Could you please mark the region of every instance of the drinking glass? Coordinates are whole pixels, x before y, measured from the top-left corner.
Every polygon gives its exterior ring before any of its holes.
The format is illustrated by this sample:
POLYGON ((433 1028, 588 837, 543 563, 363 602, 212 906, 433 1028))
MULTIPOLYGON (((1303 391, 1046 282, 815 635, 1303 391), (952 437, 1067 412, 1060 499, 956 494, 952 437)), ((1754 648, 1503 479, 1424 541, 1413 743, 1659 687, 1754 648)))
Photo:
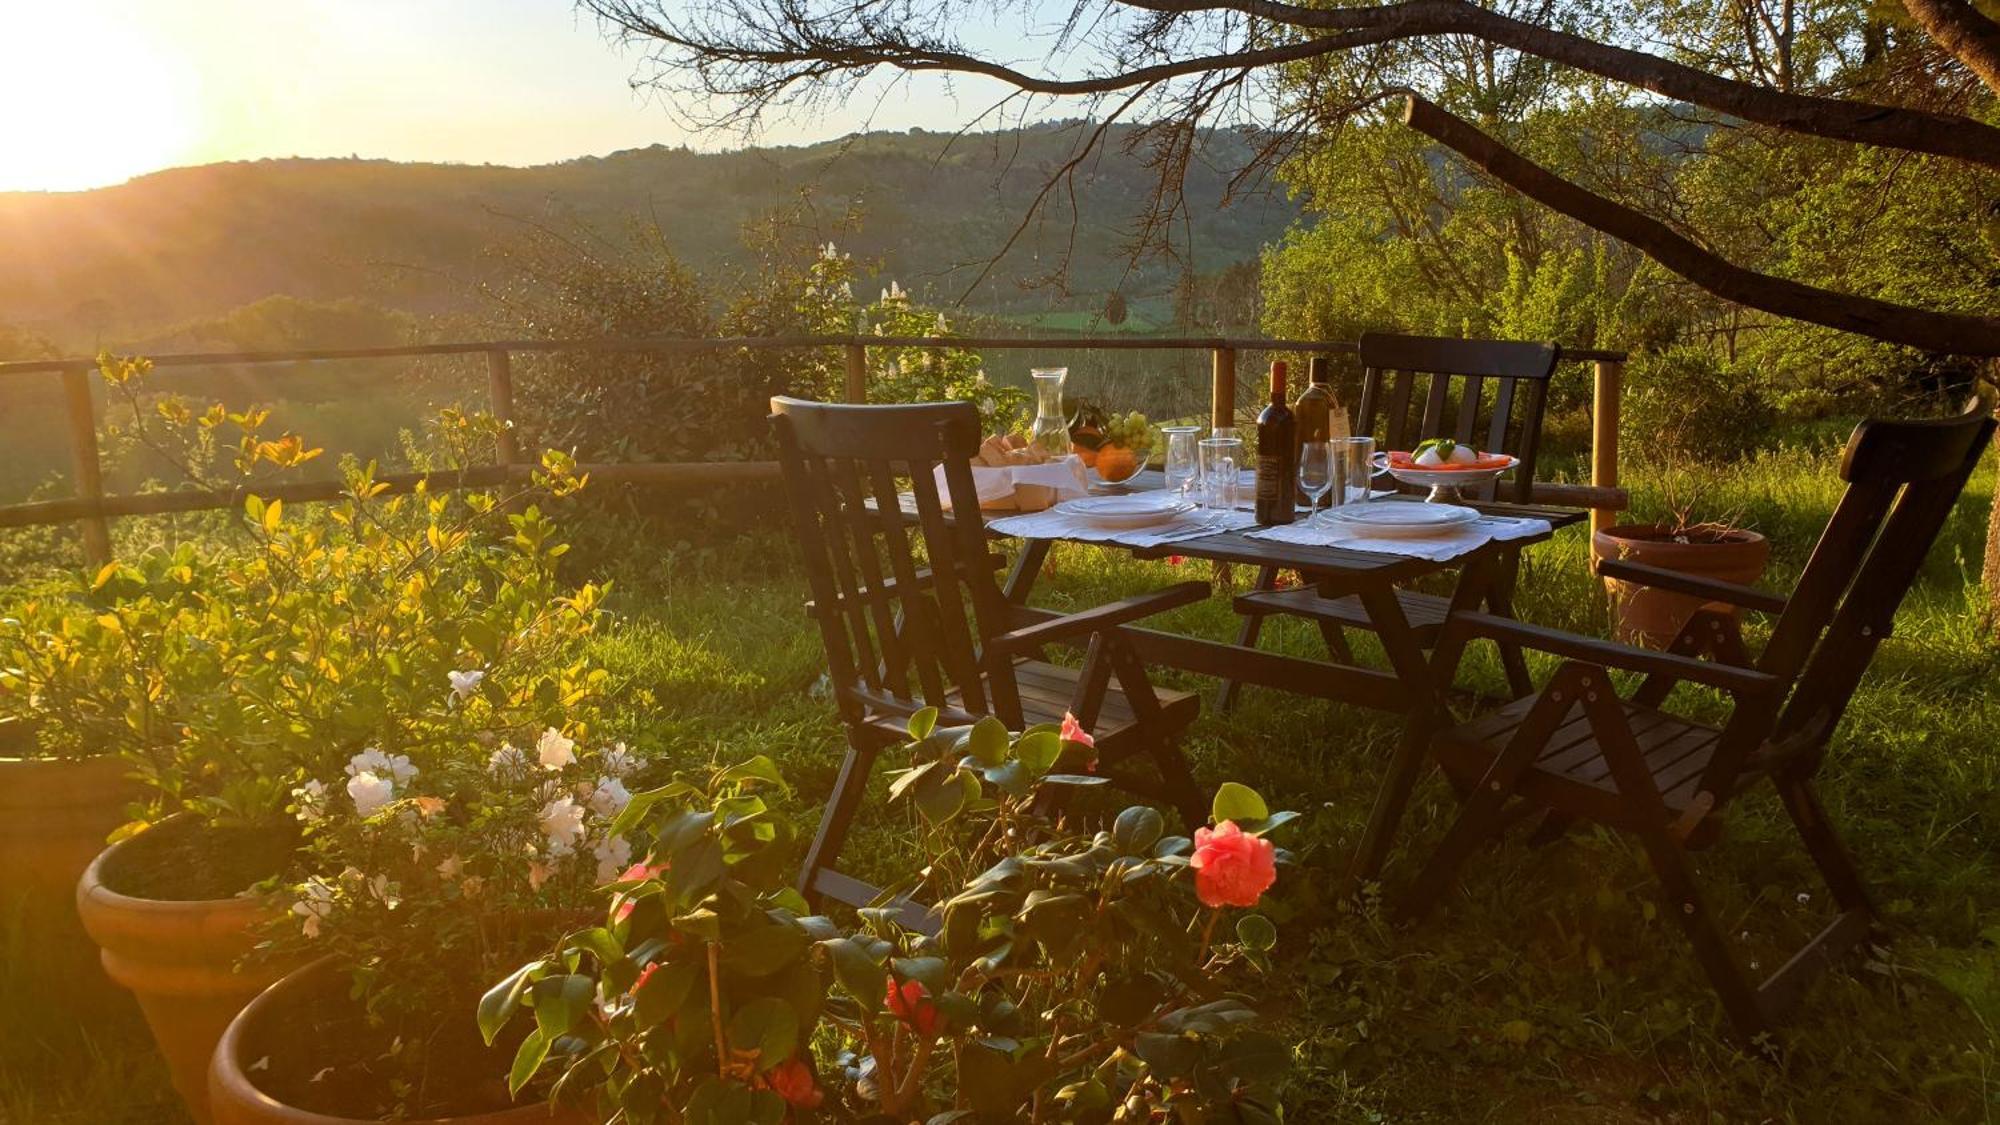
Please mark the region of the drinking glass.
POLYGON ((1185 497, 1195 489, 1200 473, 1197 444, 1200 426, 1173 425, 1160 427, 1168 440, 1163 469, 1166 491, 1185 497))
POLYGON ((1301 444, 1298 471, 1300 489, 1307 495, 1312 519, 1318 519, 1321 498, 1333 488, 1337 476, 1335 459, 1337 446, 1331 441, 1308 441, 1301 444))
POLYGON ((1199 442, 1202 492, 1202 505, 1209 513, 1212 521, 1236 510, 1240 489, 1240 469, 1243 453, 1243 441, 1234 437, 1211 438, 1199 442))
POLYGON ((1378 468, 1374 463, 1375 453, 1375 438, 1366 436, 1332 439, 1335 482, 1330 506, 1365 503, 1370 499, 1373 479, 1387 472, 1386 466, 1378 468))

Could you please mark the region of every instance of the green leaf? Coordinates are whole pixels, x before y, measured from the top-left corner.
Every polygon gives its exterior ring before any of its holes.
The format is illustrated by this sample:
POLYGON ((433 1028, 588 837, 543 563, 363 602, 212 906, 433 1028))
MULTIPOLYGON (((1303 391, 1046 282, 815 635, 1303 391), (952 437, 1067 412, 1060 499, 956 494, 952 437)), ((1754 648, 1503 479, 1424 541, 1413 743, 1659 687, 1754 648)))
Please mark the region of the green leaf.
POLYGON ((847 993, 868 1012, 878 1011, 885 1000, 887 975, 882 965, 869 955, 862 945, 850 936, 818 942, 819 948, 824 950, 832 964, 836 978, 847 993))
POLYGON ((1251 788, 1235 782, 1225 782, 1218 789, 1212 802, 1212 820, 1218 824, 1224 821, 1236 821, 1240 825, 1245 821, 1262 821, 1270 816, 1270 812, 1263 798, 1251 788))
POLYGON ((675 1014, 687 999, 701 975, 701 967, 691 961, 660 963, 634 992, 635 1010, 639 1022, 648 1027, 660 1024, 675 1014))
POLYGON ((755 1053, 757 1070, 766 1070, 790 1057, 798 1040, 798 1019, 790 1005, 781 998, 766 996, 750 1001, 735 1012, 728 1023, 727 1038, 733 1050, 755 1053))
POLYGON ((919 981, 933 994, 941 993, 949 986, 948 965, 943 959, 935 957, 919 957, 915 958, 894 958, 890 964, 898 979, 919 981))
POLYGON ((789 787, 772 759, 765 755, 760 754, 727 768, 719 773, 715 780, 717 785, 752 780, 766 782, 788 792, 789 787))
POLYGON ((1104 785, 1109 783, 1109 779, 1101 776, 1060 773, 1050 773, 1042 775, 1040 782, 1047 784, 1083 787, 1104 785))
POLYGON ((721 937, 721 920, 714 910, 705 907, 676 917, 672 921, 673 927, 707 942, 718 942, 721 937))
POLYGON ((1121 812, 1114 822, 1112 832, 1114 841, 1122 854, 1131 855, 1143 854, 1161 837, 1165 827, 1164 817, 1156 810, 1143 806, 1132 806, 1121 812))
POLYGON ((548 1055, 550 1042, 539 1030, 533 1030, 522 1042, 511 1064, 508 1081, 510 1094, 517 1094, 532 1078, 548 1055))
POLYGON ((596 991, 596 982, 590 976, 572 973, 542 979, 534 982, 529 991, 539 1032, 550 1042, 570 1031, 578 1017, 588 1010, 596 991))
POLYGON ((888 796, 891 802, 903 799, 912 789, 934 773, 949 768, 943 762, 935 761, 915 767, 900 774, 892 781, 888 790, 888 796))
POLYGON ((1046 772, 1055 762, 1061 751, 1061 741, 1058 733, 1052 730, 1037 730, 1025 734, 1014 744, 1015 757, 1033 774, 1040 775, 1046 772))
POLYGON ((499 1030, 507 1023, 518 1006, 522 996, 531 985, 547 972, 547 963, 539 960, 524 965, 488 990, 480 999, 477 1010, 477 1022, 485 1043, 492 1046, 499 1030))
POLYGON ((970 772, 954 769, 950 774, 934 770, 915 790, 915 803, 924 817, 936 825, 949 820, 960 812, 968 802, 978 796, 978 780, 970 772))
POLYGON ((1239 942, 1248 950, 1260 953, 1269 951, 1275 946, 1277 939, 1276 927, 1261 914, 1249 913, 1237 919, 1236 930, 1239 942))
POLYGON ((971 729, 966 738, 964 750, 984 766, 994 767, 1006 762, 1009 738, 1005 725, 995 717, 987 716, 980 719, 971 729))
POLYGON ((1277 812, 1259 820, 1246 822, 1239 819, 1238 827, 1247 834, 1260 837, 1267 835, 1278 828, 1299 818, 1299 812, 1286 810, 1277 812))
POLYGON ((939 713, 936 707, 925 707, 911 715, 907 725, 907 730, 912 741, 920 741, 928 737, 936 725, 939 713))
POLYGON ((795 960, 806 948, 809 939, 802 928, 792 925, 776 923, 756 926, 743 933, 734 935, 723 950, 722 962, 732 969, 750 977, 767 976, 782 969, 795 960))

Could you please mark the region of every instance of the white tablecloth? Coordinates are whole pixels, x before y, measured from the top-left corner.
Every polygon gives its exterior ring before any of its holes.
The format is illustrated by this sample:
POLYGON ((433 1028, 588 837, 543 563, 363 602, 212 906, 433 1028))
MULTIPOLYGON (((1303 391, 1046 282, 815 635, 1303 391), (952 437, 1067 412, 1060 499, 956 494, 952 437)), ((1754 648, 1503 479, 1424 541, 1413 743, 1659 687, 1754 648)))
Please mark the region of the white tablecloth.
POLYGON ((1518 517, 1482 516, 1479 520, 1449 531, 1420 537, 1372 535, 1365 529, 1324 518, 1258 529, 1247 532, 1248 537, 1301 545, 1334 546, 1355 550, 1400 555, 1441 562, 1459 557, 1489 543, 1542 535, 1551 532, 1551 524, 1546 520, 1518 517))
POLYGON ((1171 522, 1137 529, 1110 529, 1051 509, 1045 511, 988 519, 987 526, 990 530, 1013 537, 1043 539, 1064 539, 1110 543, 1139 548, 1151 548, 1175 542, 1254 526, 1254 516, 1245 510, 1225 514, 1202 511, 1191 512, 1171 522))

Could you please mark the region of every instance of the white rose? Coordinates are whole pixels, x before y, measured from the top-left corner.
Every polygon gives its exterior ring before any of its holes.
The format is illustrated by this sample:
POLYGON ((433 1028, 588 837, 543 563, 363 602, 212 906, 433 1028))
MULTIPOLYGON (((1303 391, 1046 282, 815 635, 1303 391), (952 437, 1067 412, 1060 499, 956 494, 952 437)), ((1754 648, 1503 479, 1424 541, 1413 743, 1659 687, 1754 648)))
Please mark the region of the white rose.
POLYGON ((307 938, 317 938, 322 920, 330 916, 333 909, 333 888, 322 879, 314 878, 299 886, 300 895, 290 912, 302 918, 302 930, 307 938))
POLYGON ((630 842, 622 837, 606 837, 594 847, 593 854, 597 861, 597 882, 606 883, 613 881, 630 863, 632 852, 630 842))
POLYGON ((394 784, 389 779, 364 771, 354 775, 345 787, 354 803, 358 814, 364 817, 372 815, 394 798, 394 784))
POLYGON ((324 819, 326 811, 326 790, 323 783, 315 779, 306 781, 303 785, 292 789, 290 794, 294 800, 296 818, 301 822, 307 824, 316 824, 324 819))
POLYGON ((569 765, 575 761, 574 742, 553 728, 544 730, 537 744, 537 755, 540 763, 545 769, 556 770, 569 765))
POLYGON ((606 772, 615 777, 622 778, 627 777, 637 769, 638 763, 637 759, 624 742, 618 742, 611 748, 605 751, 602 757, 602 765, 606 772))
POLYGON ((547 804, 541 812, 540 827, 548 841, 549 855, 558 857, 570 854, 584 834, 585 808, 570 797, 564 796, 547 804))
POLYGON ((599 779, 597 785, 588 797, 591 809, 601 816, 612 817, 624 809, 631 799, 631 795, 620 780, 615 777, 606 776, 599 779))
POLYGON ((528 758, 524 751, 509 744, 504 743, 488 757, 488 771, 496 775, 507 775, 525 772, 528 765, 528 758))
POLYGON ((346 771, 351 777, 366 772, 391 780, 395 785, 407 784, 419 772, 406 755, 389 755, 378 749, 371 747, 352 757, 346 771))
POLYGON ((449 671, 448 677, 452 694, 456 699, 463 701, 476 693, 486 673, 484 670, 475 669, 464 671, 449 671))

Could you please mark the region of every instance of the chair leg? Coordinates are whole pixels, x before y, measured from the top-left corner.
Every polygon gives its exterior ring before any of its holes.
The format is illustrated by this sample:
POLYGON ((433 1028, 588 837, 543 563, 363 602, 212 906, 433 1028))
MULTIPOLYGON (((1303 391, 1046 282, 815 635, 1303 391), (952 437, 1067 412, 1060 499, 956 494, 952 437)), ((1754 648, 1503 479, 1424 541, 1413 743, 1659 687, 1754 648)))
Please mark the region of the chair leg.
POLYGON ((1863 879, 1849 852, 1833 830, 1817 797, 1808 780, 1776 778, 1774 783, 1811 857, 1834 894, 1836 904, 1844 911, 1864 911, 1871 916, 1877 915, 1863 879))
POLYGON ((1705 973, 1721 999, 1725 1011, 1742 1037, 1753 1042, 1771 1028, 1767 1016, 1703 901, 1693 878, 1686 853, 1662 825, 1638 833, 1662 887, 1667 911, 1678 918, 1705 973))
MULTIPOLYGON (((1254 648, 1258 643, 1266 614, 1252 614, 1246 616, 1240 627, 1236 642, 1238 646, 1254 648)), ((1227 713, 1233 710, 1241 684, 1233 679, 1224 679, 1218 690, 1215 705, 1218 712, 1227 713)), ((1262 566, 1259 571, 1255 586, 1257 592, 1274 591, 1279 570, 1273 566, 1262 566)))
POLYGON ((802 865, 797 889, 816 909, 822 899, 815 886, 820 872, 831 868, 836 861, 863 798, 879 749, 860 739, 850 730, 848 736, 850 745, 837 774, 833 790, 802 865))
POLYGON ((1506 794, 1481 786, 1469 795, 1450 829, 1405 895, 1399 912, 1403 921, 1418 922, 1432 910, 1449 890, 1460 866, 1478 844, 1495 835, 1506 822, 1503 811, 1506 794))

